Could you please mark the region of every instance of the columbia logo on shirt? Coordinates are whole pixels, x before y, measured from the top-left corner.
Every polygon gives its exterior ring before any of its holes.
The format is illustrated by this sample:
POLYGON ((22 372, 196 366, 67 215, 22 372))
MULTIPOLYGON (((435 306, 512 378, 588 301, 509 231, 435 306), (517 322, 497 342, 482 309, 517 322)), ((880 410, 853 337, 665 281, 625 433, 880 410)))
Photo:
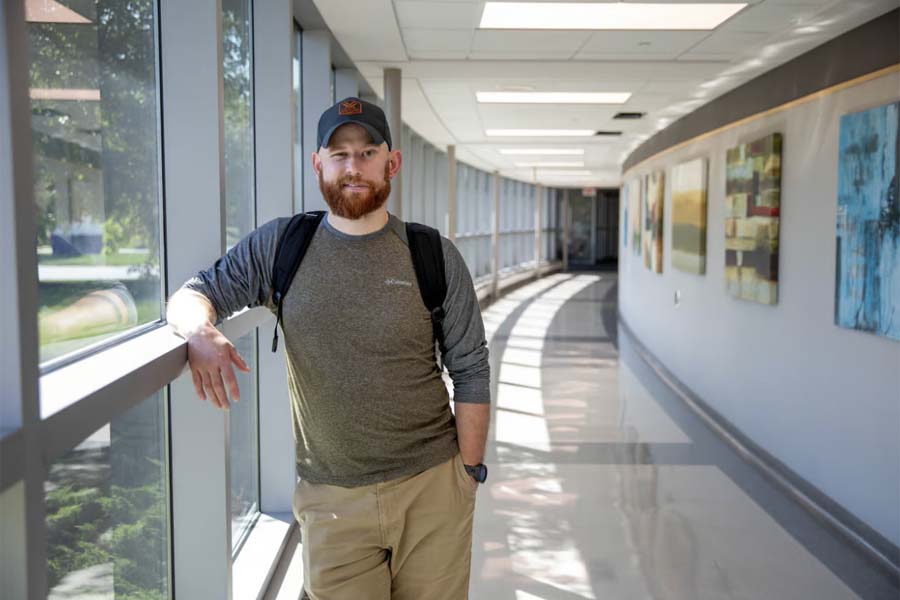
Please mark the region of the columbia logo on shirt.
POLYGON ((390 278, 385 280, 385 285, 404 286, 411 287, 411 282, 390 278))

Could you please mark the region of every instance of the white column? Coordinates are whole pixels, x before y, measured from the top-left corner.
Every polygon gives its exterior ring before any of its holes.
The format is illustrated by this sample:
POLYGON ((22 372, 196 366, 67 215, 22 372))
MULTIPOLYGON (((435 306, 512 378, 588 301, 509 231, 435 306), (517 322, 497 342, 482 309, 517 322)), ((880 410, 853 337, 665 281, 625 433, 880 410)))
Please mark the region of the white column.
POLYGON ((335 72, 335 96, 338 101, 344 98, 352 96, 358 98, 358 82, 355 70, 351 69, 337 69, 335 72))
POLYGON ((0 4, 0 275, 5 283, 0 288, 0 353, 4 357, 0 363, 0 451, 2 455, 0 481, 0 595, 5 599, 45 598, 47 591, 46 515, 44 497, 45 466, 42 459, 38 388, 39 368, 37 317, 38 291, 35 239, 31 127, 31 110, 28 92, 27 38, 23 1, 8 1, 0 4))
POLYGON ((494 197, 492 215, 492 235, 491 239, 492 247, 492 295, 495 302, 499 296, 500 244, 499 246, 500 215, 500 196, 501 180, 499 171, 494 171, 494 197))
MULTIPOLYGON (((225 251, 224 144, 221 18, 221 0, 163 0, 160 13, 163 91, 162 104, 166 130, 164 141, 168 294, 173 292, 196 271, 213 263, 225 251)), ((222 600, 231 598, 231 564, 230 479, 227 414, 196 398, 189 371, 170 384, 170 412, 174 597, 201 600, 222 600)))
POLYGON ((318 151, 317 142, 317 129, 319 118, 324 111, 332 105, 330 89, 331 81, 331 70, 330 37, 328 31, 318 30, 304 30, 302 36, 302 62, 303 130, 302 159, 304 184, 303 193, 303 211, 320 210, 328 210, 319 188, 317 178, 312 166, 311 154, 318 151))
POLYGON ((570 210, 570 191, 568 188, 563 191, 563 208, 562 213, 563 227, 562 244, 563 266, 563 271, 568 271, 569 267, 569 250, 570 210))
MULTIPOLYGON (((295 115, 292 89, 293 29, 291 0, 269 0, 255 5, 253 24, 255 79, 254 97, 255 123, 257 224, 261 225, 274 218, 292 214, 295 115)), ((294 444, 287 384, 287 375, 282 344, 276 353, 269 352, 268 342, 274 327, 274 318, 270 318, 260 329, 261 341, 258 354, 259 428, 263 435, 259 436, 260 507, 264 513, 290 513, 295 480, 294 444)))
MULTIPOLYGON (((384 69, 384 110, 391 133, 392 139, 392 149, 402 151, 402 115, 401 111, 402 99, 401 70, 396 68, 384 69)), ((392 187, 388 202, 388 211, 403 220, 402 207, 403 190, 402 179, 399 175, 390 182, 392 187)))
POLYGON ((456 150, 455 145, 448 145, 447 149, 448 161, 448 197, 447 224, 446 231, 449 240, 455 242, 456 238, 457 222, 457 171, 456 150))

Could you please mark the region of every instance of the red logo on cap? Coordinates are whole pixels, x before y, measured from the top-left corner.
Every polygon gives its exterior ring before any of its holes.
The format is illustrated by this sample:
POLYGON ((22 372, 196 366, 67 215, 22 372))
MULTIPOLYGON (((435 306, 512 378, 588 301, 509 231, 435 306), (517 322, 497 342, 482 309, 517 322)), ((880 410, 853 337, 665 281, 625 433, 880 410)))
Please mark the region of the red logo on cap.
POLYGON ((351 115, 362 114, 362 107, 361 102, 357 101, 342 101, 339 110, 339 115, 351 115))

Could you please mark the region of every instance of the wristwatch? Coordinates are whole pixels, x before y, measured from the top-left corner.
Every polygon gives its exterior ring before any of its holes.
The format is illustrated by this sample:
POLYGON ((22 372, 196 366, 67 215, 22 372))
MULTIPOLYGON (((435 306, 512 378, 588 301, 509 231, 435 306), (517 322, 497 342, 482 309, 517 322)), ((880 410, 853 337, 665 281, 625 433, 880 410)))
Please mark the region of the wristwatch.
POLYGON ((472 466, 463 464, 467 473, 471 476, 479 483, 484 483, 487 477, 488 471, 487 467, 484 464, 480 463, 477 465, 472 466))

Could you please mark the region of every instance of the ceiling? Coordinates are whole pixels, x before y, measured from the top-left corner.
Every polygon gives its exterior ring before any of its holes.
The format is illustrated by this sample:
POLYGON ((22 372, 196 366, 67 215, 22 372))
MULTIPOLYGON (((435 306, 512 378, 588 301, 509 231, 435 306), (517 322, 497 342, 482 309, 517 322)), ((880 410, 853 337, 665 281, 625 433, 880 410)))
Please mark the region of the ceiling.
POLYGON ((737 86, 841 34, 898 7, 900 0, 745 0, 749 5, 713 31, 480 30, 478 26, 485 2, 480 0, 313 0, 324 21, 373 91, 383 98, 383 68, 394 67, 402 70, 402 119, 420 135, 440 149, 455 143, 459 160, 488 171, 498 170, 510 178, 559 186, 619 186, 622 162, 635 147, 668 124, 737 86), (631 92, 629 101, 619 105, 478 104, 476 91, 631 92), (592 129, 622 131, 621 136, 578 138, 492 138, 484 130, 514 128, 592 129), (582 160, 589 175, 554 175, 540 169, 515 167, 517 162, 567 161, 582 160), (506 156, 499 153, 500 148, 584 148, 584 156, 506 156), (647 113, 641 120, 613 120, 618 111, 647 113))

